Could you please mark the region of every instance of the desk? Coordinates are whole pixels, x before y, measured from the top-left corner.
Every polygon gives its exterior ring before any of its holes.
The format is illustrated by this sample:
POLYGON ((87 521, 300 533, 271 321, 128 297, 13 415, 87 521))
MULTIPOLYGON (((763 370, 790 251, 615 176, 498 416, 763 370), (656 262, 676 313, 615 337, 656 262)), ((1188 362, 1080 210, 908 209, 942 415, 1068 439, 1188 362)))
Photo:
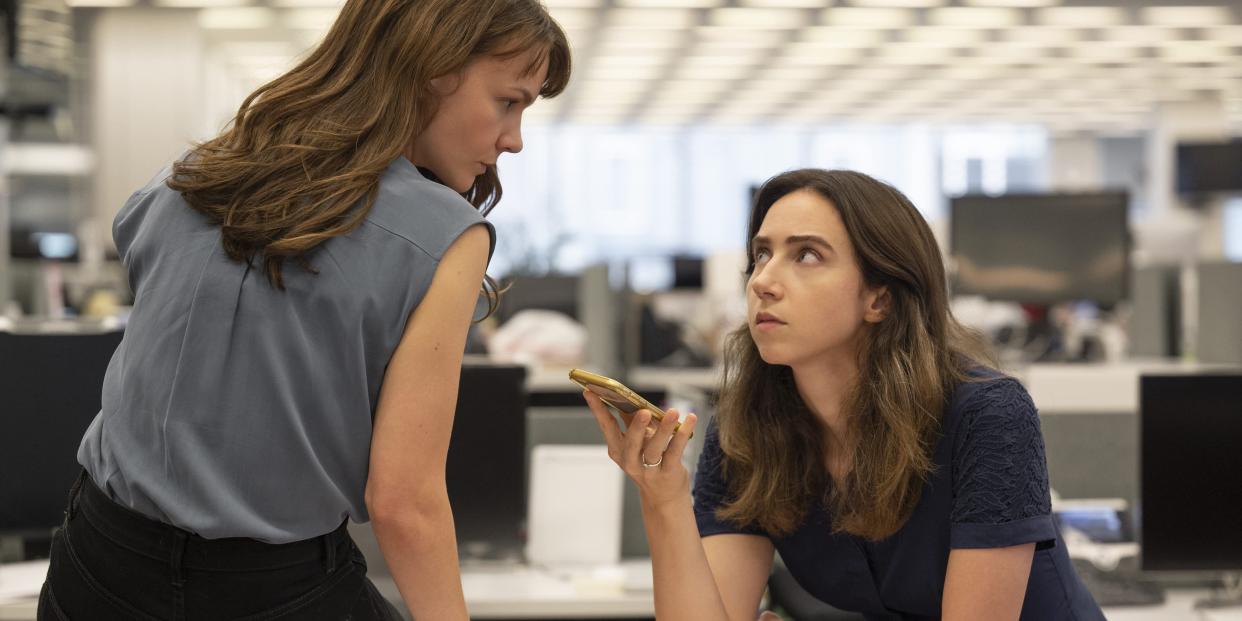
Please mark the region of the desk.
MULTIPOLYGON (((536 619, 653 617, 654 610, 650 591, 638 587, 644 576, 650 585, 649 565, 639 561, 623 563, 625 578, 621 589, 606 589, 595 586, 583 589, 572 576, 525 567, 513 567, 502 569, 468 569, 463 571, 463 586, 473 619, 536 619)), ((1193 603, 1208 593, 1201 590, 1169 590, 1164 605, 1153 607, 1117 607, 1104 609, 1108 621, 1242 621, 1242 608, 1204 611, 1194 611, 1193 603)), ((0 621, 35 621, 37 601, 33 598, 0 604, 0 621)), ((376 577, 376 585, 387 595, 396 591, 390 579, 376 577)), ((0 581, 8 573, 0 570, 0 581)))

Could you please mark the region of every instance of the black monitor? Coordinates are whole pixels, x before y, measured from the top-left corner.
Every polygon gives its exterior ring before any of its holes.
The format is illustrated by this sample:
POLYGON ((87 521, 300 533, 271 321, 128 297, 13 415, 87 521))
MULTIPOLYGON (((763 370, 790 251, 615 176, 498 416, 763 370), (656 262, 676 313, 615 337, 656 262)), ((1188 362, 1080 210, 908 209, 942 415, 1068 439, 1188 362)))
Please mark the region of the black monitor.
POLYGON ((1230 192, 1242 192, 1242 140, 1235 139, 1231 141, 1215 142, 1179 143, 1176 147, 1176 188, 1178 193, 1191 196, 1230 192))
POLYGON ((1242 572, 1242 371, 1234 373, 1145 375, 1140 379, 1140 521, 1141 564, 1144 571, 1207 572, 1242 572))
POLYGON ((496 313, 498 321, 503 323, 522 310, 531 309, 551 310, 562 313, 576 319, 578 315, 578 289, 579 277, 568 275, 551 275, 533 276, 523 275, 506 279, 507 289, 501 297, 499 306, 496 313))
POLYGON ((1128 193, 1122 192, 1068 194, 967 195, 950 200, 950 247, 955 270, 953 288, 955 294, 978 295, 997 300, 1036 304, 1048 304, 1084 300, 1110 307, 1128 296, 1130 239, 1128 232, 1128 193))
POLYGON ((526 368, 518 365, 465 364, 462 369, 458 399, 447 463, 447 485, 454 516, 460 555, 464 559, 521 561, 524 547, 523 535, 527 500, 526 475, 526 368))
POLYGON ((702 290, 704 285, 704 260, 702 256, 676 255, 672 258, 673 270, 673 279, 672 288, 677 289, 702 290))
POLYGON ((0 454, 0 533, 38 543, 50 536, 50 531, 62 523, 68 491, 81 470, 76 454, 84 432, 100 410, 103 376, 123 333, 112 332, 52 334, 0 332, 0 454))

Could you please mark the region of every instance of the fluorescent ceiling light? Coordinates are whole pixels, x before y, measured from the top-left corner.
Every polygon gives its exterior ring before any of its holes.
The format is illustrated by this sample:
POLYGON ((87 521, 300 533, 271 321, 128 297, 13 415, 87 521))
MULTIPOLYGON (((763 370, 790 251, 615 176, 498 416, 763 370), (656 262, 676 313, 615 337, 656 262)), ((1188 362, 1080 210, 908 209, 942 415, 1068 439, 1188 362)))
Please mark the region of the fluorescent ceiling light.
POLYGON ((1203 63, 1223 62, 1231 58, 1230 48, 1218 42, 1208 41, 1179 41, 1168 43, 1159 48, 1158 53, 1165 60, 1176 63, 1203 63))
POLYGON ((753 55, 747 56, 707 55, 692 55, 681 58, 680 66, 702 68, 708 70, 723 66, 731 66, 735 65, 752 66, 757 65, 760 60, 753 55))
POLYGON ((927 8, 941 6, 945 4, 945 0, 852 0, 850 5, 860 7, 899 8, 927 8))
POLYGON ((268 0, 274 6, 284 8, 335 8, 339 10, 344 4, 344 0, 268 0))
POLYGON ((739 0, 739 5, 745 7, 768 8, 822 8, 833 3, 833 0, 739 0))
POLYGON ((592 70, 605 67, 615 67, 620 69, 629 68, 647 68, 651 67, 662 68, 670 62, 665 54, 653 55, 639 55, 629 54, 625 55, 608 56, 598 55, 591 59, 591 66, 592 70))
POLYGON ((677 30, 659 30, 624 28, 609 28, 603 30, 601 35, 597 39, 601 45, 618 44, 623 44, 630 47, 673 47, 682 45, 686 38, 685 32, 677 30))
POLYGON ((665 71, 665 66, 635 66, 615 65, 591 66, 591 76, 598 79, 607 80, 631 79, 640 80, 651 80, 661 77, 665 71))
POLYGON ((1105 41, 1146 45, 1184 39, 1180 30, 1175 28, 1144 26, 1119 26, 1103 29, 1102 34, 1105 41))
POLYGON ((134 0, 68 0, 66 4, 70 7, 76 8, 99 7, 124 7, 134 5, 134 0))
POLYGON ((250 0, 156 0, 155 4, 158 6, 186 8, 227 7, 245 6, 250 4, 250 0))
POLYGON ((1163 6, 1159 7, 1145 7, 1139 10, 1143 21, 1153 25, 1179 27, 1197 27, 1216 26, 1233 22, 1232 12, 1226 7, 1218 6, 1163 6))
POLYGON ((964 4, 969 6, 990 7, 1031 8, 1045 7, 1057 5, 1060 0, 961 0, 964 4))
POLYGON ((675 30, 685 30, 697 24, 697 15, 694 10, 686 9, 621 8, 610 11, 608 15, 608 25, 615 27, 675 30))
POLYGON ((814 42, 829 47, 866 47, 883 43, 888 40, 888 34, 880 30, 875 30, 821 26, 811 26, 803 29, 800 33, 800 40, 804 42, 814 42))
POLYGON ((239 7, 237 8, 211 8, 203 9, 198 13, 197 20, 200 27, 206 29, 265 29, 271 27, 275 20, 274 10, 260 7, 239 7))
POLYGON ((1089 6, 1076 6, 1074 7, 1051 7, 1038 10, 1038 21, 1044 25, 1083 28, 1096 28, 1126 24, 1125 10, 1119 7, 1089 6))
POLYGON ((710 67, 691 67, 685 66, 677 67, 673 75, 674 78, 686 80, 720 80, 724 79, 731 80, 740 78, 750 73, 753 68, 747 65, 725 65, 710 67))
POLYGON ((596 9, 572 8, 550 9, 549 14, 565 29, 579 29, 592 28, 596 23, 600 12, 596 9))
POLYGON ((986 38, 983 31, 979 29, 952 27, 920 27, 903 31, 902 43, 920 46, 947 47, 966 47, 983 42, 986 38))
POLYGON ((957 7, 949 7, 930 10, 928 17, 930 23, 942 26, 953 26, 975 28, 1002 28, 1016 26, 1021 22, 1021 15, 1018 10, 1005 8, 957 7))
POLYGON ((626 7, 653 8, 710 8, 719 6, 722 0, 616 0, 617 6, 626 7))
POLYGON ((821 11, 820 18, 822 23, 833 26, 863 28, 877 28, 881 29, 906 27, 914 23, 915 14, 912 10, 887 8, 862 8, 850 7, 848 8, 832 8, 821 11))
POLYGON ((716 26, 735 27, 741 27, 753 29, 795 29, 804 26, 808 20, 805 11, 794 9, 727 8, 720 8, 712 11, 709 15, 709 23, 716 26))
POLYGON ((658 39, 646 40, 636 37, 635 38, 623 39, 614 38, 599 41, 596 53, 604 55, 619 55, 664 52, 682 47, 683 43, 677 40, 658 39))
POLYGON ((339 11, 332 9, 298 9, 285 12, 283 20, 287 28, 325 31, 329 29, 339 15, 339 11))
POLYGON ((1063 45, 1075 43, 1081 39, 1081 31, 1062 27, 1019 27, 1003 31, 1002 36, 1005 41, 1015 44, 1052 45, 1063 45))

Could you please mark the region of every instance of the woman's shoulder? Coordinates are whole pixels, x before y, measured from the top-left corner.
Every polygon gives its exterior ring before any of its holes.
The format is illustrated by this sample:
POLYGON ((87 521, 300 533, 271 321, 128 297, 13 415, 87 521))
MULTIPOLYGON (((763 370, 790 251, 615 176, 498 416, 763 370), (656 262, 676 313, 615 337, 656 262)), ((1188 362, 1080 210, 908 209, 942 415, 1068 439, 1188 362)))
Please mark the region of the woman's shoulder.
POLYGON ((974 366, 966 369, 966 377, 956 385, 948 407, 946 427, 951 431, 959 426, 962 420, 973 419, 980 415, 1005 417, 1035 415, 1036 411, 1029 394, 1020 381, 1013 377, 993 368, 982 366, 974 366))
POLYGON ((438 260, 465 229, 475 224, 486 224, 494 239, 494 230, 479 211, 461 195, 444 185, 426 177, 404 156, 398 156, 381 176, 375 201, 366 219, 367 223, 395 237, 405 240, 438 260))

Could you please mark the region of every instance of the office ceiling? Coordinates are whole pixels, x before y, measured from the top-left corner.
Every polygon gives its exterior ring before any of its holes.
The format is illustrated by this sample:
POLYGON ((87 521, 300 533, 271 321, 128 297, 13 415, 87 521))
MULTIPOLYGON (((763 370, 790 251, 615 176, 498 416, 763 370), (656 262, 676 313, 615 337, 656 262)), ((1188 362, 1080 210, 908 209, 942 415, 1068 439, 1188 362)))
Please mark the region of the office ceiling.
MULTIPOLYGON (((1065 0, 547 0, 574 45, 576 68, 572 85, 561 98, 536 104, 527 117, 536 123, 739 124, 776 123, 1035 123, 1060 131, 1080 130, 1124 134, 1143 130, 1159 106, 1176 102, 1220 101, 1234 128, 1242 128, 1242 6, 1235 0, 1093 1, 1065 0)), ((323 34, 340 3, 330 0, 71 0, 70 5, 188 6, 200 11, 199 24, 239 71, 251 71, 256 82, 275 73, 323 34)))

